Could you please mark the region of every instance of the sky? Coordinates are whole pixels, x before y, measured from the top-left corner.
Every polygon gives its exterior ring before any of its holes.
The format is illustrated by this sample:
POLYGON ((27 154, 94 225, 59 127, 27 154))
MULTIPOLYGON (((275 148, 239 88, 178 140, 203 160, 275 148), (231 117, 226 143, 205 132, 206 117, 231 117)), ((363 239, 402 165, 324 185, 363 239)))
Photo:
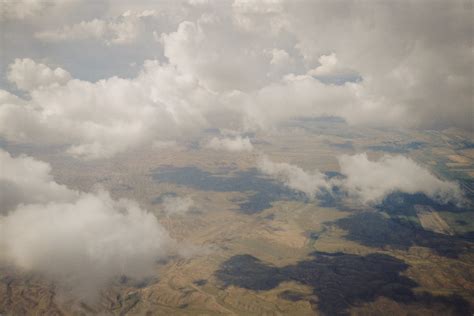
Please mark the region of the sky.
MULTIPOLYGON (((215 150, 251 152, 254 148, 246 134, 257 131, 270 132, 280 123, 294 118, 329 116, 340 117, 352 126, 444 130, 452 127, 473 132, 473 72, 474 58, 472 1, 388 1, 220 0, 158 1, 0 0, 0 139, 10 143, 64 148, 64 155, 85 160, 107 159, 142 146, 165 148, 179 143, 205 130, 220 129, 223 136, 211 139, 204 147, 215 150)), ((23 268, 40 271, 68 287, 76 283, 75 292, 84 294, 100 288, 114 275, 122 273, 133 275, 152 270, 154 261, 177 245, 154 217, 131 200, 114 200, 103 188, 81 193, 56 182, 47 163, 25 155, 14 156, 0 148, 0 181, 2 204, 0 210, 0 260, 7 260, 23 268), (138 239, 149 241, 136 249, 138 239), (80 265, 70 265, 80 257, 80 265), (51 258, 58 263, 52 269, 51 258)), ((319 170, 306 171, 295 165, 271 161, 263 155, 258 164, 259 170, 314 198, 319 191, 340 187, 351 197, 365 204, 379 203, 387 194, 399 190, 409 193, 421 192, 440 201, 461 201, 463 196, 458 184, 439 179, 410 159, 402 156, 385 156, 374 162, 361 153, 337 158, 344 180, 327 179, 319 170), (380 179, 392 179, 380 187, 380 179)), ((172 199, 166 202, 166 213, 174 216, 187 213, 194 203, 190 198, 172 199)))

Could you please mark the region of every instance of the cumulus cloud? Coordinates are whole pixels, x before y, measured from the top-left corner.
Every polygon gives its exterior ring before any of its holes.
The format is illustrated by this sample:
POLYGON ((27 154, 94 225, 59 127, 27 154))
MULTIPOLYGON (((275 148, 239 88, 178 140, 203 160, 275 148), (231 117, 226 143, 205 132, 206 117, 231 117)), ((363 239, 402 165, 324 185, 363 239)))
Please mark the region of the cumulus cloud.
POLYGON ((11 93, 7 91, 3 90, 0 89, 0 105, 7 104, 16 104, 21 105, 26 103, 22 100, 22 99, 11 93))
POLYGON ((179 74, 173 66, 163 66, 156 62, 148 62, 141 73, 133 80, 114 77, 94 83, 73 79, 62 85, 51 85, 30 92, 31 99, 26 106, 10 98, 0 105, 0 134, 10 140, 49 143, 69 144, 68 152, 73 155, 87 159, 109 157, 117 153, 142 144, 150 144, 154 140, 168 141, 175 140, 182 135, 205 126, 206 121, 203 116, 208 106, 212 105, 213 96, 197 84, 193 77, 179 74))
POLYGON ((184 197, 181 197, 165 196, 162 203, 163 211, 168 215, 183 215, 190 211, 192 208, 194 204, 194 202, 192 198, 188 196, 184 197))
POLYGON ((367 205, 375 205, 383 201, 385 197, 394 192, 401 192, 410 194, 423 193, 433 199, 442 203, 452 202, 461 205, 464 201, 463 193, 458 183, 439 179, 430 172, 409 158, 400 155, 394 156, 385 156, 376 161, 370 161, 365 153, 350 156, 344 155, 339 157, 340 173, 344 176, 330 179, 317 170, 310 172, 305 171, 297 166, 286 163, 276 163, 269 160, 265 157, 259 160, 258 167, 261 172, 274 177, 292 189, 303 192, 310 198, 315 198, 323 189, 328 192, 334 192, 335 187, 347 193, 349 197, 367 205))
POLYGON ((385 156, 377 161, 370 161, 365 153, 351 156, 344 155, 338 158, 341 171, 346 177, 342 185, 348 193, 357 197, 364 203, 375 204, 380 202, 389 194, 397 191, 411 194, 418 193, 423 193, 436 200, 442 202, 461 202, 463 199, 462 191, 457 183, 439 179, 430 172, 409 158, 400 155, 394 156, 385 156))
POLYGON ((237 136, 233 138, 227 137, 221 138, 215 137, 210 140, 206 145, 206 147, 211 149, 218 150, 224 150, 232 152, 247 151, 253 151, 253 146, 248 137, 237 136))
POLYGON ((14 210, 20 203, 47 203, 50 201, 69 201, 79 196, 78 192, 68 189, 66 186, 56 183, 50 173, 52 168, 48 164, 23 155, 17 157, 13 157, 7 152, 0 149, 0 164, 1 168, 0 179, 0 186, 3 190, 0 190, 0 214, 6 214, 7 211, 14 210))
POLYGON ((37 63, 31 59, 26 58, 24 59, 16 59, 9 67, 7 75, 8 80, 16 85, 20 90, 30 91, 42 87, 46 87, 55 84, 62 85, 66 83, 71 79, 71 75, 65 70, 59 67, 53 69, 41 63, 37 63))
POLYGON ((359 74, 353 70, 347 67, 343 67, 338 61, 336 54, 333 53, 329 55, 322 55, 318 60, 320 64, 319 66, 315 68, 308 71, 308 75, 310 75, 325 83, 337 83, 341 84, 348 81, 356 81, 360 79, 359 74))
POLYGON ((223 91, 234 90, 249 91, 262 86, 269 68, 268 56, 264 52, 265 47, 257 42, 253 37, 236 30, 234 25, 229 21, 231 12, 225 12, 217 14, 209 12, 201 15, 197 21, 185 21, 180 23, 177 30, 168 34, 162 34, 161 38, 164 48, 164 53, 169 62, 185 73, 190 73, 196 76, 204 86, 213 91, 223 91), (251 42, 252 47, 248 47, 251 42))
POLYGON ((315 198, 316 194, 320 192, 323 189, 330 189, 331 185, 325 175, 317 170, 308 173, 298 166, 286 163, 279 163, 273 162, 263 155, 258 162, 258 169, 263 173, 273 177, 284 183, 290 188, 305 193, 310 198, 315 198))
POLYGON ((0 258, 23 269, 38 272, 53 280, 63 289, 83 299, 91 299, 114 278, 123 275, 138 278, 143 277, 151 273, 157 259, 166 255, 168 249, 173 243, 165 230, 153 215, 140 208, 137 203, 126 199, 113 200, 105 190, 94 193, 76 192, 54 182, 50 174, 50 166, 25 155, 14 158, 4 151, 0 151, 2 171, 0 177, 2 209, 5 213, 0 216, 0 258))

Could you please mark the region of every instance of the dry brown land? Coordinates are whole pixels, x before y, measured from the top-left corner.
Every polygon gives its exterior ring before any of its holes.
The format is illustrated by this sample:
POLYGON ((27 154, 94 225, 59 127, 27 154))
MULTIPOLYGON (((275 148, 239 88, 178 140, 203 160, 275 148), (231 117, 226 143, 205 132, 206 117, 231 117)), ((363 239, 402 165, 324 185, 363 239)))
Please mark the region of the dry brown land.
MULTIPOLYGON (((264 152, 273 160, 297 164, 305 169, 338 170, 337 157, 342 151, 329 144, 347 141, 343 136, 309 134, 305 132, 274 135, 256 135, 262 141, 252 153, 228 153, 209 150, 189 150, 184 148, 152 149, 140 149, 128 154, 122 154, 110 160, 84 162, 47 153, 36 156, 50 163, 56 180, 72 188, 87 191, 98 184, 108 189, 115 198, 130 198, 138 201, 141 206, 154 213, 173 238, 195 250, 189 257, 172 257, 168 261, 157 264, 155 277, 152 282, 140 288, 127 284, 114 284, 103 292, 97 302, 81 303, 62 296, 59 289, 42 277, 8 267, 0 268, 0 310, 9 315, 86 315, 98 313, 102 315, 313 315, 317 313, 307 300, 293 302, 279 297, 282 292, 289 290, 312 296, 312 288, 293 282, 285 282, 270 291, 253 291, 231 286, 226 288, 213 276, 221 263, 237 254, 249 254, 276 266, 294 264, 305 259, 311 251, 342 252, 361 255, 380 252, 402 259, 411 266, 405 273, 420 285, 420 290, 444 294, 457 293, 474 303, 474 256, 466 255, 458 259, 441 258, 426 248, 412 247, 408 251, 370 248, 344 238, 346 232, 324 224, 351 214, 337 209, 320 207, 315 203, 284 201, 274 203, 273 207, 253 215, 238 213, 235 199, 244 197, 242 192, 206 192, 169 184, 157 183, 149 176, 153 169, 163 165, 182 166, 192 165, 211 172, 221 167, 231 166, 239 170, 253 168, 260 152, 264 152), (164 215, 159 204, 153 204, 153 199, 166 192, 175 192, 180 196, 192 196, 198 213, 168 216, 164 215), (312 241, 307 232, 321 233, 318 239, 312 241), (198 286, 200 280, 206 280, 198 286)), ((352 315, 432 315, 433 311, 415 304, 405 305, 382 297, 373 302, 362 304, 352 309, 352 315)), ((424 229, 451 235, 452 230, 436 211, 419 207, 418 216, 424 229)), ((343 149, 344 153, 364 151, 364 147, 385 141, 411 141, 411 136, 390 135, 378 132, 372 138, 352 138, 353 149, 343 149)), ((454 154, 452 149, 439 147, 412 156, 418 160, 436 162, 443 157, 454 154)), ((420 140, 431 141, 431 135, 416 135, 420 140)), ((374 158, 383 153, 371 153, 374 158)))

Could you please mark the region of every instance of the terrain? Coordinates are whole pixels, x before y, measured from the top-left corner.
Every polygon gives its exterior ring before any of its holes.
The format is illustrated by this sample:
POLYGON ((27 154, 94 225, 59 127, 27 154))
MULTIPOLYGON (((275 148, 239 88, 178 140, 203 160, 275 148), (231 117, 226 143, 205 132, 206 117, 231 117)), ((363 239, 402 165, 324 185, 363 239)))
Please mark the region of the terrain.
POLYGON ((2 146, 10 152, 25 152, 50 163, 56 180, 74 189, 87 191, 100 186, 110 191, 113 197, 134 199, 144 208, 153 213, 174 239, 184 245, 180 253, 156 263, 154 275, 141 281, 118 276, 95 301, 78 301, 41 275, 22 271, 3 262, 0 272, 0 315, 86 315, 90 314, 119 315, 378 315, 382 312, 391 315, 472 315, 474 303, 474 210, 470 207, 439 203, 422 194, 393 193, 378 205, 370 207, 328 194, 312 199, 255 169, 262 152, 273 160, 295 164, 306 170, 320 169, 328 176, 338 176, 337 155, 364 152, 372 159, 388 154, 401 153, 415 160, 440 178, 458 181, 471 202, 474 195, 474 145, 470 136, 455 130, 421 132, 354 128, 335 118, 290 121, 272 133, 249 135, 255 149, 249 152, 220 152, 201 145, 218 131, 209 131, 185 143, 167 148, 144 148, 106 160, 83 161, 65 156, 59 148, 42 148, 3 142, 2 146), (186 214, 169 214, 164 211, 165 200, 169 198, 189 197, 193 202, 186 214))

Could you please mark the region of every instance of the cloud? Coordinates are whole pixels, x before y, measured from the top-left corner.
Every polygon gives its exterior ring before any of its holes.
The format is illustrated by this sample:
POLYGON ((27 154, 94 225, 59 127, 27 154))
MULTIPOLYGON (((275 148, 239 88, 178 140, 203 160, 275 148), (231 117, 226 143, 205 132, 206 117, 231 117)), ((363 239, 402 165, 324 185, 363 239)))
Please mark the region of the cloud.
POLYGON ((156 10, 145 10, 141 12, 136 12, 126 11, 121 15, 112 19, 95 19, 88 21, 82 21, 76 24, 64 26, 58 29, 42 31, 34 34, 36 38, 44 41, 53 42, 71 41, 91 39, 102 40, 108 45, 115 44, 120 45, 133 43, 145 30, 146 20, 157 16, 156 10))
POLYGON ((19 204, 42 203, 47 203, 51 201, 63 202, 72 200, 80 195, 78 192, 68 189, 66 186, 56 183, 50 173, 52 168, 48 164, 23 155, 17 157, 13 157, 7 152, 0 149, 0 165, 2 169, 0 176, 0 186, 3 190, 0 190, 0 214, 5 214, 9 211, 13 211, 19 204))
POLYGON ((389 194, 397 191, 411 194, 418 193, 423 193, 436 200, 442 202, 460 202, 464 199, 461 189, 457 183, 448 181, 441 180, 412 160, 401 155, 393 156, 384 156, 377 161, 370 161, 365 153, 351 156, 343 155, 338 158, 341 171, 346 177, 342 186, 348 193, 356 197, 366 204, 376 204, 382 201, 389 194))
POLYGON ((194 204, 194 202, 191 197, 179 197, 165 196, 162 203, 163 211, 168 215, 183 215, 190 211, 192 208, 194 204))
MULTIPOLYGON (((360 110, 357 112, 351 102, 354 102, 355 87, 347 85, 327 85, 312 77, 307 75, 297 75, 289 74, 279 81, 269 84, 252 94, 241 95, 242 101, 239 102, 245 106, 245 118, 248 125, 254 127, 265 130, 271 130, 276 122, 284 121, 290 118, 299 117, 338 116, 345 118, 352 124, 356 124, 365 119, 366 112, 360 110)), ((397 116, 392 116, 389 115, 379 120, 385 122, 392 120, 396 120, 397 116)))
POLYGON ((45 11, 49 11, 49 13, 63 13, 68 11, 77 6, 79 1, 77 0, 51 0, 46 2, 42 0, 24 0, 22 1, 2 1, 2 13, 0 16, 0 21, 5 20, 25 20, 31 18, 37 17, 45 13, 45 11))
POLYGON ((23 19, 26 17, 32 16, 43 10, 44 6, 43 2, 38 0, 38 1, 6 1, 2 2, 2 9, 5 12, 1 15, 3 19, 9 18, 10 19, 23 19))
POLYGON ((222 138, 213 137, 206 145, 206 147, 211 149, 218 150, 224 150, 232 152, 247 151, 253 151, 253 146, 248 137, 235 136, 237 137, 231 138, 228 137, 222 138))
POLYGON ((271 55, 272 57, 270 61, 270 64, 278 66, 283 66, 287 65, 292 62, 291 56, 284 50, 280 49, 274 49, 271 51, 271 55))
POLYGON ((124 275, 134 278, 144 277, 152 273, 156 260, 165 256, 169 248, 173 246, 173 241, 154 216, 139 207, 137 203, 126 199, 113 200, 107 192, 101 191, 94 193, 76 192, 54 182, 50 174, 50 167, 46 163, 24 156, 14 158, 4 151, 0 151, 2 170, 0 177, 0 186, 10 189, 1 191, 2 206, 4 215, 0 215, 0 259, 24 269, 40 273, 56 282, 64 290, 82 299, 93 299, 113 278, 124 275))
POLYGON ((8 80, 16 85, 20 90, 30 91, 38 88, 45 87, 55 84, 62 85, 71 80, 71 75, 65 70, 59 67, 52 69, 42 63, 38 63, 28 58, 23 59, 15 59, 14 63, 10 65, 7 75, 8 80))
POLYGON ((161 38, 164 48, 164 54, 171 64, 175 65, 181 72, 194 74, 204 86, 213 91, 230 91, 235 90, 250 91, 261 86, 266 79, 265 75, 269 68, 269 58, 264 51, 265 47, 252 35, 239 32, 231 22, 232 16, 228 16, 232 12, 223 12, 219 15, 209 12, 201 15, 197 21, 185 21, 180 23, 177 30, 168 34, 162 34, 161 38))
MULTIPOLYGON (((319 104, 317 99, 333 97, 331 89, 318 88, 320 97, 314 100, 307 98, 306 109, 316 108, 331 115, 343 115, 349 123, 377 126, 388 125, 421 128, 444 128, 454 125, 472 130, 470 119, 472 115, 472 73, 470 69, 473 59, 470 37, 472 25, 468 10, 463 2, 430 4, 430 10, 426 10, 426 5, 418 2, 392 4, 380 3, 375 6, 355 1, 343 5, 327 1, 309 2, 279 1, 235 1, 231 8, 224 5, 219 6, 219 15, 212 11, 203 13, 199 18, 181 23, 176 32, 162 35, 165 54, 169 61, 185 73, 191 73, 207 87, 214 91, 237 90, 250 94, 250 101, 258 111, 259 106, 252 97, 259 89, 264 90, 281 84, 279 76, 267 76, 278 59, 267 55, 267 51, 284 52, 297 61, 285 71, 294 77, 313 76, 319 81, 343 85, 339 91, 348 97, 343 104, 345 112, 328 104, 319 104), (390 46, 386 44, 386 38, 391 38, 390 46)), ((296 98, 300 100, 311 93, 309 89, 298 91, 296 98)), ((280 112, 287 104, 272 107, 280 112)))
POLYGON ((346 67, 341 66, 336 56, 337 55, 333 53, 328 55, 322 55, 318 60, 321 65, 313 69, 309 70, 307 74, 312 76, 324 83, 331 83, 342 84, 349 81, 357 81, 361 78, 359 74, 353 70, 346 67))
POLYGON ((7 91, 3 90, 0 89, 0 104, 24 104, 23 100, 15 95, 7 91))
POLYGON ((180 75, 174 67, 167 65, 163 66, 155 62, 147 62, 142 72, 132 80, 114 77, 94 83, 73 79, 62 85, 48 85, 30 92, 30 99, 19 102, 8 97, 0 106, 0 134, 13 141, 37 142, 44 144, 69 144, 67 152, 75 156, 87 159, 110 157, 115 154, 140 145, 149 144, 156 140, 165 141, 175 141, 182 135, 186 135, 208 125, 204 116, 207 107, 211 106, 214 98, 211 94, 199 86, 191 76, 180 75))
POLYGON ((264 156, 259 159, 258 164, 258 169, 263 173, 271 176, 277 179, 290 188, 305 193, 310 198, 315 198, 317 193, 318 193, 323 189, 330 189, 331 185, 326 176, 317 170, 311 172, 307 172, 297 166, 286 163, 277 163, 273 162, 264 156))
POLYGON ((350 156, 345 154, 338 158, 341 173, 343 177, 334 178, 330 179, 317 170, 310 172, 305 171, 297 166, 286 163, 276 163, 269 160, 265 157, 259 161, 258 167, 261 172, 274 177, 292 189, 303 192, 310 198, 315 198, 320 191, 334 192, 335 187, 347 193, 349 197, 367 205, 377 205, 388 195, 395 192, 401 192, 410 194, 423 193, 433 199, 442 203, 452 202, 460 205, 465 201, 463 193, 458 183, 439 179, 430 172, 409 158, 400 155, 394 156, 384 156, 376 161, 370 161, 365 153, 350 156))
MULTIPOLYGON (((35 24, 38 34, 50 34, 65 39, 95 38, 110 43, 134 43, 133 52, 122 47, 104 47, 91 42, 84 43, 86 48, 105 49, 104 57, 117 53, 115 60, 126 59, 140 64, 148 56, 155 60, 144 62, 141 68, 126 77, 111 77, 93 82, 71 78, 66 70, 47 66, 28 59, 12 62, 11 80, 29 93, 23 99, 0 100, 0 135, 10 141, 68 145, 68 154, 87 159, 106 158, 141 145, 180 140, 207 128, 230 128, 241 131, 274 129, 278 123, 295 117, 340 116, 352 125, 442 129, 450 126, 472 130, 472 53, 470 12, 462 2, 435 3, 427 5, 417 2, 369 5, 358 1, 342 4, 327 1, 305 2, 283 1, 236 1, 232 3, 196 5, 167 4, 160 11, 152 3, 122 4, 109 8, 106 14, 87 3, 81 7, 84 12, 94 11, 100 16, 80 20, 67 26, 51 27, 61 15, 52 9, 51 23, 35 24), (149 44, 154 33, 161 43, 149 44), (116 16, 114 10, 127 13, 116 16)), ((101 68, 114 69, 107 58, 92 61, 60 41, 55 44, 47 42, 41 43, 52 50, 31 47, 37 53, 60 50, 57 56, 42 56, 41 60, 60 58, 64 61, 79 60, 73 74, 80 69, 101 68)), ((20 30, 26 22, 16 21, 14 30, 20 30)), ((7 46, 10 55, 21 52, 7 46)), ((22 43, 39 42, 22 38, 22 43)))

